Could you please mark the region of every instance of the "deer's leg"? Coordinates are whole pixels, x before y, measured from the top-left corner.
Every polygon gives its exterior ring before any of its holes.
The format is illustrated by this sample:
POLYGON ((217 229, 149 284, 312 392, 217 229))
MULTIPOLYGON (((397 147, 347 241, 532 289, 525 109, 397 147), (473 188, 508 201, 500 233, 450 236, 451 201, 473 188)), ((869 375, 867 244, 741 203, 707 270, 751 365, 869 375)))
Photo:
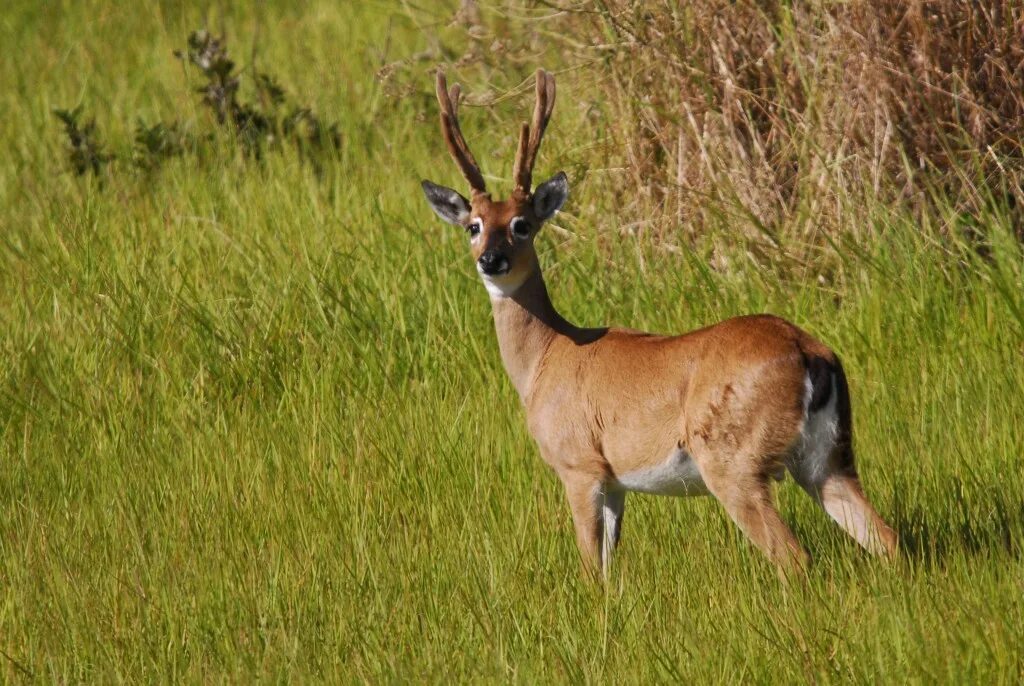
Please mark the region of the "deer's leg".
POLYGON ((625 491, 602 488, 601 492, 602 504, 602 521, 603 527, 601 545, 601 563, 603 578, 608 579, 613 555, 621 534, 621 524, 624 511, 625 499, 625 491))
POLYGON ((602 557, 601 552, 604 529, 602 486, 601 480, 591 475, 572 472, 561 475, 571 510, 575 528, 577 543, 583 564, 587 572, 596 576, 602 571, 602 557))
POLYGON ((816 500, 832 519, 863 547, 874 554, 891 558, 896 556, 898 549, 898 536, 885 522, 867 499, 854 469, 852 453, 849 448, 837 447, 825 465, 802 464, 793 470, 794 478, 809 495, 816 500))
POLYGON ((800 572, 809 564, 809 557, 779 514, 773 502, 769 483, 770 475, 753 469, 749 470, 740 469, 738 465, 751 463, 738 459, 729 463, 729 468, 705 463, 708 468, 702 468, 702 476, 708 489, 721 503, 729 515, 754 544, 775 564, 787 571, 800 572))

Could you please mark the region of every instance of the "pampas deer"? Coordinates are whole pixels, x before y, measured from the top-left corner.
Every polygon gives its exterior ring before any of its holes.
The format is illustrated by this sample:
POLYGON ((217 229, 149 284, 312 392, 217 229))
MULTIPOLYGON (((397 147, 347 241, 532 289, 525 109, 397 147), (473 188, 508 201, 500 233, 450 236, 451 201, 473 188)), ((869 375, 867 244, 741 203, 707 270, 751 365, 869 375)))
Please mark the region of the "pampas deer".
POLYGON ((850 535, 871 552, 893 557, 898 540, 863 494, 853 462, 849 386, 838 358, 829 348, 788 321, 767 315, 737 317, 681 336, 653 335, 620 328, 579 328, 560 316, 549 298, 533 242, 544 224, 561 208, 568 196, 568 179, 562 172, 532 189, 532 169, 555 102, 555 80, 548 72, 537 70, 534 121, 521 127, 513 174, 515 186, 508 200, 496 200, 488 193, 482 173, 463 136, 458 121, 459 86, 448 87, 440 71, 436 83, 443 137, 452 156, 470 186, 470 198, 425 180, 421 183, 429 204, 442 219, 465 230, 479 274, 490 296, 498 341, 505 368, 524 405, 529 429, 542 455, 564 484, 574 522, 579 549, 587 567, 606 576, 619 536, 627 491, 674 496, 712 494, 746 535, 770 559, 785 570, 803 570, 809 558, 775 508, 769 483, 787 472, 850 535))

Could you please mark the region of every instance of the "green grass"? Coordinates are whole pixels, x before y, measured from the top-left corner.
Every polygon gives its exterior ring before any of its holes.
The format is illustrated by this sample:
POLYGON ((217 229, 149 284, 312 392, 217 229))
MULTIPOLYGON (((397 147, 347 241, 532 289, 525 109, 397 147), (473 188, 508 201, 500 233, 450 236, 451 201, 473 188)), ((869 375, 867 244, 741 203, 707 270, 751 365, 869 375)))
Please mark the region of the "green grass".
MULTIPOLYGON (((544 240, 542 257, 556 304, 572 321, 681 332, 744 311, 769 311, 791 318, 840 351, 851 379, 860 469, 869 495, 902 536, 905 559, 891 568, 866 557, 789 482, 778 490, 783 513, 816 559, 805 583, 784 585, 710 499, 628 498, 623 545, 609 587, 597 589, 583 579, 560 486, 538 457, 496 349, 487 299, 467 258, 464 237, 435 219, 417 189, 421 177, 455 185, 458 177, 436 132, 427 61, 421 64, 422 92, 397 101, 383 96, 373 74, 383 61, 422 51, 429 41, 398 6, 325 3, 230 13, 225 19, 239 56, 258 29, 264 58, 283 83, 342 124, 347 146, 321 180, 292 155, 273 156, 260 168, 230 156, 223 162, 174 161, 151 177, 116 171, 102 184, 67 175, 52 108, 85 102, 114 149, 126 145, 136 114, 203 119, 172 52, 203 13, 168 3, 128 12, 111 3, 23 3, 0 17, 0 148, 0 503, 0 674, 4 680, 81 681, 589 681, 1017 683, 1024 677, 1024 438, 1024 291, 1021 253, 998 216, 992 218, 993 252, 986 260, 954 241, 937 242, 894 209, 874 211, 878 239, 848 239, 821 258, 832 267, 822 282, 812 264, 792 271, 735 255, 730 269, 711 270, 702 251, 671 250, 615 230, 637 218, 617 216, 612 201, 582 182, 544 240)), ((574 133, 587 129, 567 77, 538 174, 584 164, 574 133)), ((490 173, 507 175, 520 99, 487 118, 476 108, 465 115, 471 145, 489 133, 493 148, 476 143, 490 173)))

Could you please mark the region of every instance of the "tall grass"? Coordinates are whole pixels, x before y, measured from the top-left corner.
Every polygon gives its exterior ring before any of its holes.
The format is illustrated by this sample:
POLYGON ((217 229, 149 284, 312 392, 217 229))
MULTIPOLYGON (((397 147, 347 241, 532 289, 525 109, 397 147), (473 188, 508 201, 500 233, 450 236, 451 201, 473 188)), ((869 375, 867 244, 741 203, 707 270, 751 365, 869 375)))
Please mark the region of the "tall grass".
MULTIPOLYGON (((420 178, 458 185, 437 130, 429 92, 434 61, 458 59, 463 28, 447 25, 457 8, 421 9, 383 4, 271 4, 214 17, 237 46, 258 34, 260 51, 343 132, 339 159, 319 175, 292 150, 254 164, 242 156, 168 159, 155 174, 111 174, 104 182, 70 175, 50 109, 88 103, 110 146, 131 145, 134 115, 204 117, 170 52, 204 19, 201 9, 157 4, 145 12, 97 2, 60 5, 14 2, 0 25, 1 139, 9 159, 0 168, 0 670, 7 681, 652 681, 868 681, 1018 682, 1024 675, 1022 399, 1024 320, 1022 261, 1011 214, 995 204, 978 216, 989 250, 921 222, 913 207, 877 203, 855 208, 866 230, 840 233, 801 262, 788 247, 732 245, 728 232, 709 236, 720 248, 620 229, 642 218, 609 188, 597 163, 615 131, 587 105, 605 101, 582 71, 564 73, 539 175, 565 166, 575 182, 570 206, 544 234, 542 258, 556 304, 571 320, 678 332, 746 311, 770 311, 791 318, 839 349, 851 378, 859 459, 866 489, 903 538, 904 560, 890 568, 864 556, 790 483, 779 488, 780 507, 817 560, 805 583, 785 586, 712 501, 630 497, 619 563, 607 588, 595 588, 581 577, 564 496, 537 456, 497 353, 487 303, 458 232, 437 223, 419 195, 420 178)), ((524 98, 502 96, 530 67, 513 61, 502 79, 464 62, 473 101, 463 114, 467 136, 496 185, 506 178, 524 98)), ((539 34, 537 48, 556 69, 572 57, 539 34)), ((937 196, 929 222, 960 213, 956 200, 937 196)))

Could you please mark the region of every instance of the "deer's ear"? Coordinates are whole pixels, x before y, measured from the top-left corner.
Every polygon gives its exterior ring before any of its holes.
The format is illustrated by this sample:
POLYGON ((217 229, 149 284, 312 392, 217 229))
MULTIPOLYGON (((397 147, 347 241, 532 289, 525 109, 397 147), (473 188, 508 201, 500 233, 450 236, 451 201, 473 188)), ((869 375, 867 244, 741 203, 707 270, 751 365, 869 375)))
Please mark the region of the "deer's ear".
POLYGON ((470 216, 470 206, 469 201, 455 190, 434 184, 424 179, 421 184, 426 198, 434 212, 445 221, 451 224, 464 227, 470 216))
POLYGON ((551 218, 562 206, 568 197, 569 189, 568 181, 564 172, 559 172, 555 176, 541 184, 535 190, 533 196, 533 205, 534 213, 540 221, 545 221, 551 218))

